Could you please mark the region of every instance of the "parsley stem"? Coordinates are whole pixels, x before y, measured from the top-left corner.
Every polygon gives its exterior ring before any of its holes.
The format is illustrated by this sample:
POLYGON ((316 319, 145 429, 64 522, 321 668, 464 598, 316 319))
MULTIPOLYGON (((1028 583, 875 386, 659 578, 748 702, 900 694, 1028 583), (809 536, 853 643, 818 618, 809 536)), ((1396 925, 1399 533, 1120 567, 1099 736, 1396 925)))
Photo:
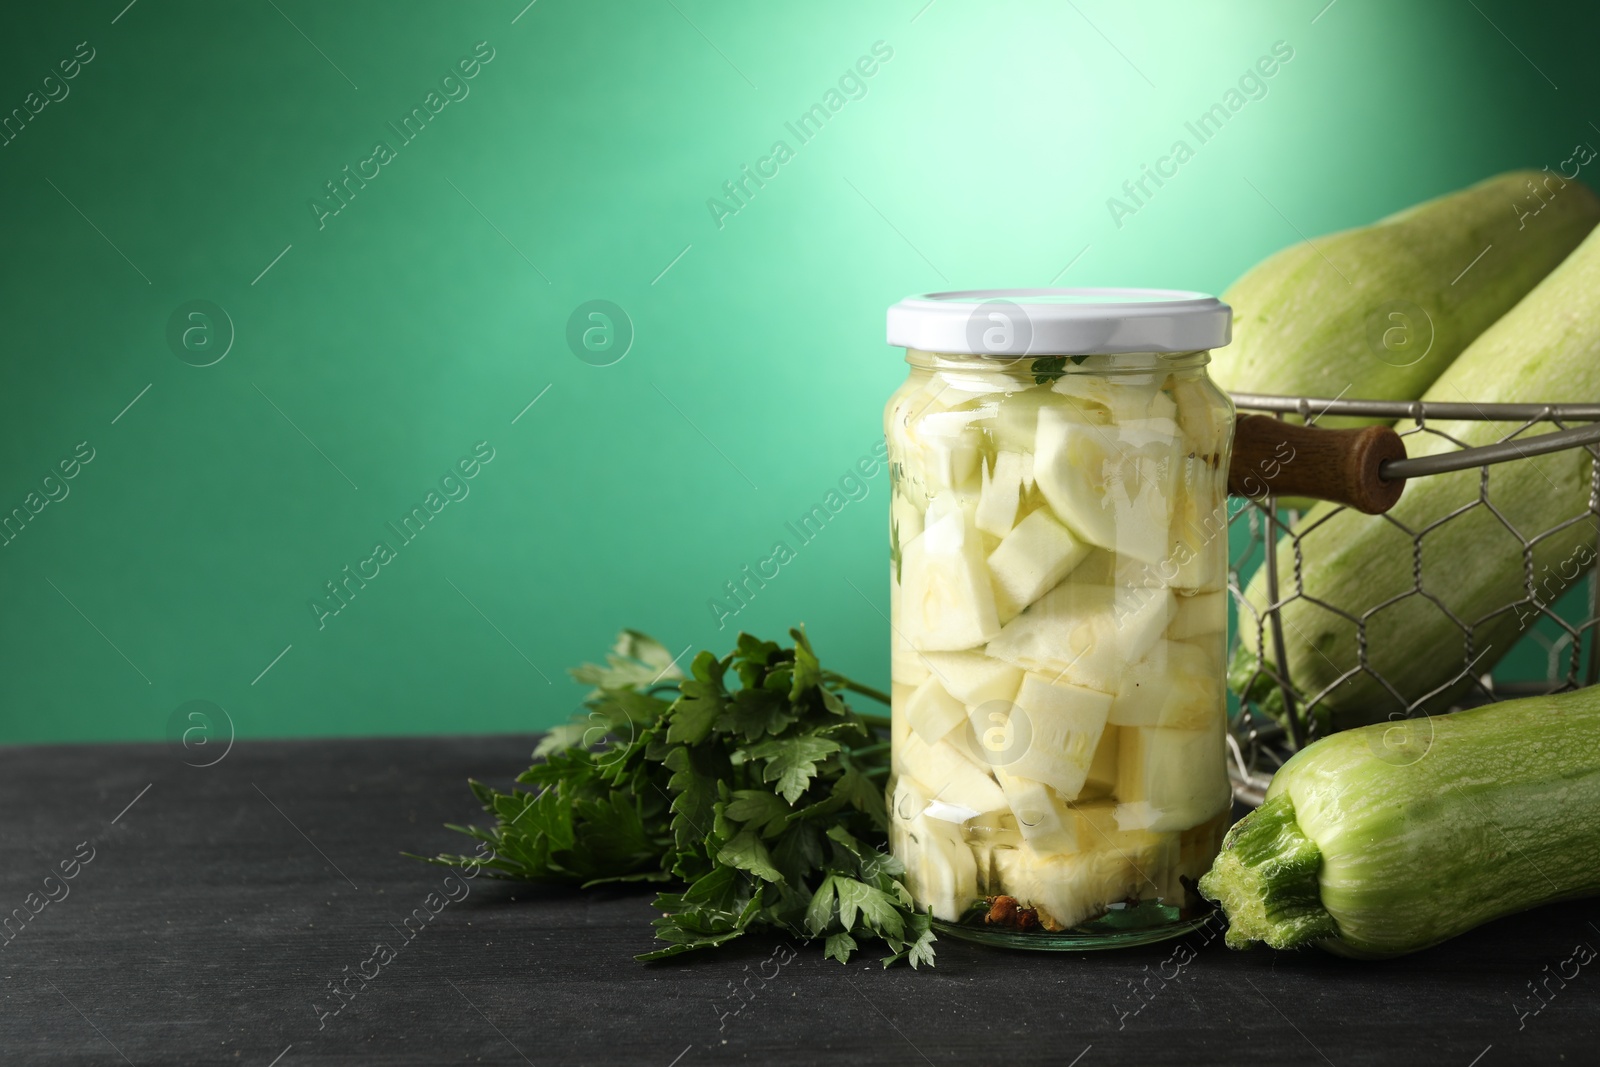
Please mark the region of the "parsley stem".
MULTIPOLYGON (((831 671, 823 671, 824 682, 832 683, 844 689, 870 698, 882 704, 887 705, 891 704, 891 699, 887 694, 857 682, 831 671)), ((871 716, 862 716, 871 720, 871 716)))

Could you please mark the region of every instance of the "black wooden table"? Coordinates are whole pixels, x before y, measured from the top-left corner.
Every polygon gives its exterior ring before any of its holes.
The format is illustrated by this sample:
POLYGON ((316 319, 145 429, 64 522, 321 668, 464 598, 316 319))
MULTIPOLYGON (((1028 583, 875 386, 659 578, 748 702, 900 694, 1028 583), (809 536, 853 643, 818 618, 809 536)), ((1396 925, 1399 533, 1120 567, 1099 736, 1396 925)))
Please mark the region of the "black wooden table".
POLYGON ((651 946, 649 892, 555 892, 492 882, 446 883, 448 872, 404 858, 400 851, 458 850, 464 842, 440 824, 483 819, 464 785, 469 774, 502 785, 527 764, 529 736, 241 743, 208 769, 184 765, 181 752, 160 744, 0 748, 0 907, 11 913, 0 954, 0 1062, 7 1064, 537 1064, 637 1064, 690 1067, 729 1063, 1040 1064, 1424 1064, 1595 1063, 1600 979, 1586 964, 1600 944, 1600 908, 1579 901, 1508 919, 1411 959, 1357 964, 1318 954, 1235 953, 1204 937, 1115 953, 1022 954, 941 940, 936 969, 882 971, 870 955, 847 967, 822 958, 819 948, 768 937, 666 964, 640 965, 631 956, 651 946))

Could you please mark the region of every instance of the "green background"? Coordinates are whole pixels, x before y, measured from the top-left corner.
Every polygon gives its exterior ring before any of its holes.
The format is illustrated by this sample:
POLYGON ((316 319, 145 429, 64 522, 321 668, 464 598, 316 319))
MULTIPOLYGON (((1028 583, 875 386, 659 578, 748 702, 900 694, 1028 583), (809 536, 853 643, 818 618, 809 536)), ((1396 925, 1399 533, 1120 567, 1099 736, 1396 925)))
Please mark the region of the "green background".
POLYGON ((884 308, 907 293, 962 286, 1137 285, 1221 290, 1248 265, 1298 237, 1348 227, 1512 166, 1558 164, 1578 141, 1597 140, 1597 14, 1553 5, 1471 2, 1044 3, 887 0, 779 5, 672 0, 421 3, 95 1, 8 11, 0 46, 0 113, 9 113, 85 40, 95 57, 0 153, 6 355, 0 387, 0 511, 10 511, 85 440, 96 456, 0 555, 0 741, 160 737, 185 701, 221 704, 244 736, 490 731, 540 728, 568 715, 580 694, 562 668, 600 655, 624 625, 653 633, 673 649, 729 646, 736 626, 773 636, 803 619, 827 664, 872 682, 886 682, 886 474, 880 474, 722 631, 707 604, 870 451, 903 363, 883 342, 884 308), (1106 201, 1280 40, 1295 57, 1133 217, 1114 225, 1106 201), (482 440, 496 458, 323 628, 309 604, 482 440), (192 299, 221 305, 236 333, 225 359, 196 368, 168 347, 168 319, 192 299), (567 319, 590 299, 622 307, 635 337, 620 362, 595 367, 568 348, 567 319), (893 54, 812 141, 800 146, 786 128, 880 40, 893 54), (388 130, 483 40, 494 56, 411 144, 388 130), (320 229, 310 201, 383 139, 399 147, 393 160, 320 229), (706 203, 781 138, 794 156, 720 229, 706 203))

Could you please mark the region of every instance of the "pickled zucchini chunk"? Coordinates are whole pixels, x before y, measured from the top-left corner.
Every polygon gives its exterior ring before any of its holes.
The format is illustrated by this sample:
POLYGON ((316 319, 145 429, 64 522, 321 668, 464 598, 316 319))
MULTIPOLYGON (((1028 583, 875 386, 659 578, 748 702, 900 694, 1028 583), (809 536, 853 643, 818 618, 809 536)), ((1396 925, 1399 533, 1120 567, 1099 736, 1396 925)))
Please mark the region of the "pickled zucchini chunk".
POLYGON ((1223 590, 1175 596, 1175 609, 1172 621, 1166 635, 1174 639, 1190 639, 1225 632, 1227 619, 1228 594, 1223 590))
POLYGON ((911 729, 930 745, 942 739, 958 726, 967 726, 967 710, 964 704, 949 694, 939 679, 930 675, 912 694, 906 704, 906 716, 911 729))
POLYGON ((1100 586, 1082 586, 1069 582, 1059 586, 1007 624, 987 646, 988 654, 1027 671, 1052 673, 1078 684, 1112 693, 1116 691, 1116 669, 1110 652, 1099 652, 1102 637, 1108 632, 1111 588, 1100 586))
POLYGON ((945 737, 944 742, 966 758, 985 776, 992 778, 996 769, 969 722, 965 722, 945 737))
POLYGON ((1168 384, 1189 452, 1203 459, 1219 458, 1226 445, 1231 428, 1231 412, 1220 406, 1214 406, 1214 392, 1204 377, 1175 374, 1169 378, 1168 384))
POLYGON ((1090 546, 1078 540, 1046 509, 1041 508, 1032 512, 1007 533, 987 560, 999 615, 1002 621, 1008 621, 1058 583, 1080 563, 1089 552, 1090 546))
POLYGON ((897 542, 903 546, 918 537, 924 531, 924 507, 918 506, 896 492, 891 501, 890 513, 892 532, 897 542))
POLYGON ((1089 542, 1153 565, 1162 562, 1169 554, 1169 531, 1177 482, 1177 466, 1172 458, 1178 441, 1176 423, 1169 418, 1137 418, 1114 424, 1099 424, 1062 409, 1046 408, 1039 412, 1034 473, 1040 492, 1062 521, 1089 542))
POLYGON ((1215 672, 1213 661, 1201 648, 1188 642, 1163 640, 1147 659, 1131 666, 1124 676, 1107 721, 1118 727, 1159 727, 1186 730, 1203 730, 1222 720, 1226 710, 1221 679, 1215 672))
POLYGON ((1068 399, 1069 406, 1081 417, 1100 424, 1119 424, 1142 419, 1157 418, 1171 421, 1179 411, 1176 402, 1160 390, 1170 376, 1151 373, 1122 373, 1112 376, 1088 373, 1066 374, 1052 383, 1051 391, 1068 399))
POLYGON ((1110 727, 1108 716, 1108 726, 1102 733, 1089 768, 1087 777, 1077 799, 1079 803, 1110 796, 1116 785, 1120 731, 1110 727))
POLYGON ((1119 652, 1125 663, 1135 662, 1149 655, 1159 644, 1161 634, 1168 629, 1176 609, 1172 593, 1164 587, 1123 585, 1116 590, 1112 598, 1111 615, 1119 652))
MULTIPOLYGON (((893 626, 891 630, 891 678, 896 685, 905 684, 914 687, 920 685, 931 673, 924 654, 911 647, 904 634, 904 626, 893 626)), ((891 603, 897 615, 900 610, 898 602, 902 594, 898 583, 891 581, 891 603)))
POLYGON ((930 510, 925 531, 903 547, 897 625, 902 629, 911 648, 919 650, 959 651, 979 646, 1000 632, 1000 624, 980 538, 967 508, 954 505, 938 517, 930 510))
POLYGON ((1214 634, 1185 640, 1183 643, 1194 646, 1202 652, 1208 665, 1206 669, 1212 677, 1226 679, 1225 659, 1226 651, 1224 641, 1214 634))
POLYGON ((942 395, 954 403, 980 397, 1011 393, 1017 389, 1018 383, 1015 378, 1003 373, 978 370, 946 370, 941 375, 943 386, 942 395))
MULTIPOLYGON (((920 513, 928 504, 928 490, 920 464, 921 452, 911 426, 913 418, 925 412, 936 398, 909 382, 893 395, 885 411, 884 432, 891 456, 899 458, 899 467, 895 481, 896 499, 903 499, 918 515, 918 525, 920 529, 920 513)), ((902 541, 909 540, 912 535, 902 535, 902 541)))
POLYGON ((1023 676, 1022 669, 978 652, 929 652, 921 654, 920 658, 925 667, 937 677, 949 694, 971 709, 996 700, 1010 701, 1015 697, 1023 676))
POLYGON ((1164 453, 1170 453, 1179 448, 1183 440, 1176 422, 1168 416, 1157 416, 1126 419, 1116 424, 1116 442, 1119 447, 1148 452, 1153 448, 1159 448, 1164 453))
POLYGON ((987 646, 988 654, 1024 669, 1035 671, 1109 694, 1117 694, 1125 665, 1144 659, 1156 645, 1170 620, 1172 599, 1167 590, 1140 590, 1137 596, 1107 585, 1077 583, 1071 576, 1003 627, 987 646))
MULTIPOLYGON (((905 700, 913 688, 895 683, 892 687, 891 723, 890 738, 893 753, 898 753, 908 737, 913 736, 905 712, 905 700)), ((897 769, 902 761, 896 754, 893 758, 893 766, 897 769)))
POLYGON ((1118 426, 1119 440, 1113 453, 1115 462, 1107 471, 1107 491, 1117 530, 1117 552, 1153 566, 1165 564, 1170 555, 1170 528, 1178 486, 1179 467, 1172 459, 1177 440, 1176 425, 1169 418, 1128 421, 1118 426))
POLYGON ((992 777, 949 740, 941 740, 929 746, 912 730, 897 746, 894 753, 895 770, 899 774, 910 776, 933 789, 932 797, 979 812, 997 811, 1005 806, 1004 795, 992 777))
POLYGON ((1105 693, 1057 680, 1047 675, 1031 673, 1025 675, 1003 727, 986 719, 994 713, 983 707, 974 712, 973 730, 997 771, 1041 782, 1057 790, 1065 800, 1075 799, 1084 788, 1113 699, 1105 693))
POLYGON ((962 825, 984 814, 969 807, 935 798, 930 801, 924 811, 924 817, 941 822, 962 825))
POLYGON ((1106 800, 1073 805, 1063 800, 1058 792, 1041 782, 1000 771, 998 778, 1021 836, 1039 853, 1070 853, 1105 847, 1105 842, 1118 832, 1114 817, 1114 802, 1106 800))
POLYGON ((1120 727, 1116 819, 1120 830, 1182 831, 1208 821, 1230 805, 1231 797, 1226 770, 1223 716, 1217 715, 1210 727, 1194 730, 1153 727, 1120 727))
POLYGON ((967 841, 976 861, 979 896, 993 896, 1005 892, 997 871, 995 857, 998 852, 1013 850, 1022 846, 1024 841, 1017 828, 1015 817, 1008 810, 984 814, 966 823, 967 841))
POLYGON ((1226 583, 1225 559, 1212 548, 1215 541, 1227 541, 1227 519, 1225 486, 1226 472, 1220 469, 1219 459, 1190 454, 1177 464, 1177 482, 1173 491, 1173 508, 1167 559, 1163 564, 1174 587, 1185 590, 1216 591, 1223 589, 1226 583))
POLYGON ((1094 545, 1114 551, 1117 547, 1115 510, 1105 492, 1106 479, 1113 460, 1107 454, 1108 441, 1103 429, 1078 416, 1056 408, 1042 408, 1037 415, 1037 436, 1034 445, 1034 474, 1039 490, 1054 511, 1080 536, 1094 545))
POLYGON ((920 815, 926 810, 931 793, 928 787, 907 773, 902 772, 897 774, 890 800, 891 812, 895 819, 901 821, 908 821, 920 815))
POLYGON ((916 901, 936 918, 956 922, 978 894, 977 865, 973 852, 963 840, 964 833, 960 826, 930 818, 924 813, 909 819, 891 821, 891 850, 905 865, 907 886, 916 901))
POLYGON ((1162 639, 1146 658, 1126 666, 1119 683, 1108 718, 1108 726, 1136 725, 1159 725, 1160 711, 1171 688, 1167 665, 1170 642, 1162 639))
POLYGON ((1037 433, 1038 418, 1041 411, 1060 403, 1060 398, 1045 388, 1028 388, 1007 397, 997 405, 998 411, 983 423, 997 451, 1030 454, 1034 451, 1037 433))
POLYGON ((896 685, 907 685, 914 689, 931 675, 923 654, 908 647, 891 646, 891 678, 896 685))
POLYGON ((976 526, 982 531, 997 537, 1005 537, 1014 527, 1022 490, 1025 471, 1024 455, 1016 452, 1002 451, 996 454, 992 467, 985 466, 981 473, 981 488, 976 514, 976 526))
POLYGON ((973 424, 996 415, 997 405, 991 403, 972 408, 943 411, 914 418, 909 427, 909 434, 921 457, 921 465, 931 496, 950 491, 969 493, 975 496, 980 490, 978 470, 985 437, 973 424))
MULTIPOLYGON (((1207 821, 1179 833, 1179 859, 1173 873, 1195 883, 1208 871, 1221 848, 1225 835, 1233 822, 1231 804, 1207 821)), ((1184 899, 1183 891, 1180 886, 1173 899, 1184 899)))
POLYGON ((1170 533, 1170 561, 1176 572, 1171 583, 1182 590, 1220 591, 1226 585, 1225 560, 1221 552, 1213 551, 1213 542, 1227 542, 1226 481, 1225 455, 1230 431, 1230 411, 1214 403, 1213 392, 1203 378, 1173 376, 1170 383, 1183 429, 1184 459, 1180 462, 1170 533))
POLYGON ((1041 852, 1031 846, 995 852, 996 868, 1006 892, 1026 906, 1035 907, 1046 930, 1061 930, 1102 914, 1109 905, 1129 899, 1159 899, 1168 896, 1176 880, 1170 873, 1179 858, 1178 837, 1174 834, 1113 830, 1101 848, 1083 852, 1041 852))
POLYGON ((1042 851, 1067 851, 1075 848, 1076 834, 1075 816, 1056 792, 1043 783, 1033 779, 1013 775, 1002 769, 997 771, 997 780, 1005 796, 1007 805, 1023 838, 1042 851))
POLYGON ((1119 565, 1116 553, 1100 548, 1092 547, 1084 559, 1070 574, 1070 581, 1076 584, 1087 585, 1120 585, 1126 580, 1123 572, 1128 568, 1119 565))

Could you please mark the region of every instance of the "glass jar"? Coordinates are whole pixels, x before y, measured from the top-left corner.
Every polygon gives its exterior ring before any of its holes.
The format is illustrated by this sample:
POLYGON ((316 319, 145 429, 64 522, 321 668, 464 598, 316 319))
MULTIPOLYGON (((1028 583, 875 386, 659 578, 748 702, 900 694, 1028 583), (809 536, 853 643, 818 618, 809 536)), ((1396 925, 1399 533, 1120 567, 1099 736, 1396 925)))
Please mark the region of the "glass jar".
POLYGON ((1207 377, 1208 349, 1228 343, 1232 311, 1205 294, 1158 290, 1018 290, 940 293, 909 299, 889 310, 889 342, 908 349, 909 378, 887 403, 885 425, 891 471, 892 773, 888 786, 892 845, 915 901, 950 935, 1025 947, 1077 949, 1143 943, 1183 934, 1210 914, 1194 883, 1209 868, 1231 819, 1226 756, 1227 474, 1234 421, 1232 403, 1207 377))

